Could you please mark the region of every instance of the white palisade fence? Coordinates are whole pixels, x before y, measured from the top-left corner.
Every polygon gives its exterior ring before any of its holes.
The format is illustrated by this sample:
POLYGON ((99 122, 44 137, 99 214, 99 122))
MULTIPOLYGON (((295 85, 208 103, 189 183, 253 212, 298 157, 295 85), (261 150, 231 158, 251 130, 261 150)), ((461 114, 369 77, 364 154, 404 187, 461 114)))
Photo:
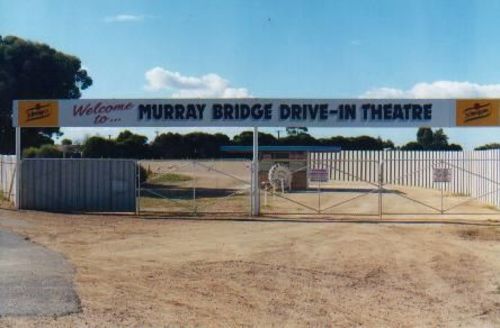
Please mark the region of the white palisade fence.
POLYGON ((0 198, 13 202, 15 201, 16 183, 15 179, 16 165, 16 160, 15 155, 0 155, 0 198))
POLYGON ((435 189, 443 188, 447 192, 471 197, 500 208, 500 148, 494 150, 472 151, 343 151, 336 153, 312 153, 310 157, 310 169, 319 168, 328 169, 330 174, 330 180, 346 182, 367 182, 375 184, 379 183, 379 175, 382 171, 383 184, 435 189), (433 182, 433 168, 449 168, 451 173, 451 182, 442 184, 433 182))

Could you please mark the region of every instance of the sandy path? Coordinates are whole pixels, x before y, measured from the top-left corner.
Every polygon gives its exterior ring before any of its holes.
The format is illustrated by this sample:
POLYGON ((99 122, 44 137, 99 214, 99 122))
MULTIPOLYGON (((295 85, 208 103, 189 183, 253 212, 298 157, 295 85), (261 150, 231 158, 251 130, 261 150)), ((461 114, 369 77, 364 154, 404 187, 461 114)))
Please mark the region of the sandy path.
POLYGON ((77 268, 76 286, 82 302, 83 312, 59 318, 1 318, 0 326, 51 326, 55 327, 88 326, 242 326, 421 327, 500 326, 500 227, 468 225, 376 224, 167 220, 141 220, 117 217, 45 215, 0 211, 0 225, 29 236, 32 240, 64 253, 77 268))

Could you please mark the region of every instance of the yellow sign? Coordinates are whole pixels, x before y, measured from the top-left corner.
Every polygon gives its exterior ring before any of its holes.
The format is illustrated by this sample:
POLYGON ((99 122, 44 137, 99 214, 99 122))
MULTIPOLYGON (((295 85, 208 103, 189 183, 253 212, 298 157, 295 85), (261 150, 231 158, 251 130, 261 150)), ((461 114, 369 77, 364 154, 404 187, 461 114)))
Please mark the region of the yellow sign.
POLYGON ((59 126, 59 108, 58 101, 50 100, 45 101, 41 100, 22 100, 18 102, 18 120, 19 126, 24 127, 55 127, 59 126))
POLYGON ((462 100, 457 100, 456 105, 456 126, 500 126, 500 100, 496 99, 466 99, 462 100))

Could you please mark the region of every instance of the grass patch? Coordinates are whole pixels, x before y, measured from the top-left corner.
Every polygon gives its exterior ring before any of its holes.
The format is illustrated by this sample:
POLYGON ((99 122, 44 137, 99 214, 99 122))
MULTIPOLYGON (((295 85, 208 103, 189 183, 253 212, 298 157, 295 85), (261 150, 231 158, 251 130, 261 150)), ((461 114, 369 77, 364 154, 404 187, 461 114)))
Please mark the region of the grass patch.
POLYGON ((188 181, 192 180, 192 177, 186 175, 174 173, 167 173, 159 175, 156 176, 152 176, 149 182, 158 183, 176 183, 188 181))

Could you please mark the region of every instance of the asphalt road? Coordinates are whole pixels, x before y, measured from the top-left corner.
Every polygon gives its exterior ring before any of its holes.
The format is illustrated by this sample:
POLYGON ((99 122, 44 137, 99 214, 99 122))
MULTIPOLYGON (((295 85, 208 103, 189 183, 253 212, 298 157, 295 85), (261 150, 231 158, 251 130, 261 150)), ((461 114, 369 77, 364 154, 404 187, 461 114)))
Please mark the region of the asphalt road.
POLYGON ((80 311, 80 305, 79 298, 73 287, 73 280, 74 270, 70 263, 60 254, 33 243, 20 236, 0 229, 0 316, 17 315, 62 315, 80 311))

